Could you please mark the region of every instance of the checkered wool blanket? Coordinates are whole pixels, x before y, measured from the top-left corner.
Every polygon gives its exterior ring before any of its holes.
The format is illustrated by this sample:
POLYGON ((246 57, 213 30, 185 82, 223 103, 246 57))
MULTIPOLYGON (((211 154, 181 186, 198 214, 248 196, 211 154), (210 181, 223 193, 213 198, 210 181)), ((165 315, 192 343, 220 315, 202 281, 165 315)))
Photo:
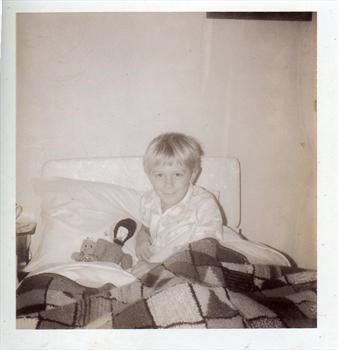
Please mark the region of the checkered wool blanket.
POLYGON ((17 290, 17 328, 53 329, 58 328, 117 328, 122 329, 155 328, 316 328, 316 272, 293 267, 251 264, 244 255, 221 245, 214 239, 204 239, 192 243, 184 250, 175 254, 133 283, 117 288, 108 283, 99 288, 90 288, 82 286, 67 278, 59 275, 46 273, 26 278, 17 290))

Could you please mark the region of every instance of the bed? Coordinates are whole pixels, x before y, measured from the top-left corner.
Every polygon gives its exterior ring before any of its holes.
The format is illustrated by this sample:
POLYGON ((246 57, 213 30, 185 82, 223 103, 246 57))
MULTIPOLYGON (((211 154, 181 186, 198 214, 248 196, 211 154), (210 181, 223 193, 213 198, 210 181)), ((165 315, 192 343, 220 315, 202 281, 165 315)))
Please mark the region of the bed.
POLYGON ((89 259, 75 260, 74 254, 84 253, 82 244, 87 240, 94 242, 96 250, 99 241, 113 241, 114 230, 120 222, 126 219, 136 223, 133 231, 122 247, 123 254, 131 257, 133 265, 138 261, 135 252, 135 238, 141 225, 138 215, 140 195, 151 186, 143 172, 141 157, 116 157, 49 161, 44 165, 41 178, 33 180, 33 186, 41 204, 41 213, 33 243, 32 258, 26 268, 27 275, 20 283, 17 289, 17 329, 56 329, 93 328, 97 329, 198 328, 316 328, 316 271, 302 269, 294 265, 289 258, 277 250, 258 242, 249 241, 242 236, 240 230, 240 164, 235 158, 205 157, 202 166, 203 170, 196 183, 211 192, 219 202, 224 222, 222 240, 207 238, 191 243, 179 251, 171 255, 140 278, 133 277, 128 268, 119 261, 97 261, 89 259))

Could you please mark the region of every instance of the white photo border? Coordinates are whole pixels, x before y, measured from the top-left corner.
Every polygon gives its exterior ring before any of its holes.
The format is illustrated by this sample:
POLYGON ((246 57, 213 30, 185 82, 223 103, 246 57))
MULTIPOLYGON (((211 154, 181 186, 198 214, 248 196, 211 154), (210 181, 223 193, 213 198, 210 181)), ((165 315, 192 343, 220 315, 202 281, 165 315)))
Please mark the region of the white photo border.
POLYGON ((0 224, 1 232, 1 333, 0 348, 4 350, 11 349, 105 349, 109 348, 120 349, 293 349, 336 349, 337 345, 337 103, 337 1, 175 1, 9 1, 3 1, 1 80, 1 154, 0 158, 1 180, 0 194, 1 216, 0 224), (16 13, 35 12, 131 12, 158 11, 249 11, 304 11, 317 12, 317 27, 318 41, 317 52, 318 62, 317 84, 318 90, 317 145, 318 217, 317 226, 318 268, 318 326, 314 329, 298 329, 264 330, 260 329, 184 330, 47 330, 17 330, 15 320, 15 236, 16 150, 16 13))

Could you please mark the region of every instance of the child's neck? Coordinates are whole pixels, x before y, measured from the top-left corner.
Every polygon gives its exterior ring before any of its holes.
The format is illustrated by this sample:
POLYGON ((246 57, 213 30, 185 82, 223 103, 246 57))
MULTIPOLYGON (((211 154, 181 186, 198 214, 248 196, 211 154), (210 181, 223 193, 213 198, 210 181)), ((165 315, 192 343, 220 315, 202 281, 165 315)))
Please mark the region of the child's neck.
POLYGON ((161 202, 161 208, 163 213, 167 211, 169 209, 175 205, 171 205, 164 203, 161 202))

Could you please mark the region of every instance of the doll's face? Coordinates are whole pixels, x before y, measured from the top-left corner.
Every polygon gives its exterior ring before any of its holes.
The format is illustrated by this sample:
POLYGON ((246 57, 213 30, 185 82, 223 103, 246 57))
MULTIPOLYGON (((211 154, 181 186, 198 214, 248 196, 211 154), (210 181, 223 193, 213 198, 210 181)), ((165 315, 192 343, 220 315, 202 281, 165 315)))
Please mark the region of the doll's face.
POLYGON ((120 226, 117 231, 116 238, 120 241, 124 241, 126 238, 128 234, 128 229, 126 227, 120 226))

